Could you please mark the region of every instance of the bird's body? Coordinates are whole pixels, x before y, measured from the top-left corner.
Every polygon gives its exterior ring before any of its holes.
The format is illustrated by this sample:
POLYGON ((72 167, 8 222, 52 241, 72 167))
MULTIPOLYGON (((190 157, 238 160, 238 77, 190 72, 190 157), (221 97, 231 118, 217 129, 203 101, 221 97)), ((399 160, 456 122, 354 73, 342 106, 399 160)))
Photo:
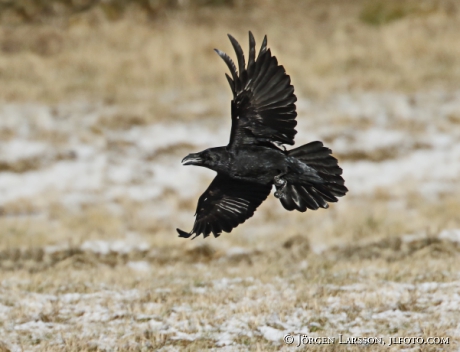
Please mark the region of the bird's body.
POLYGON ((233 61, 223 52, 216 50, 229 67, 233 78, 227 76, 234 98, 231 105, 232 115, 232 126, 229 145, 221 147, 210 148, 198 153, 188 155, 183 161, 184 165, 196 165, 206 167, 217 172, 217 176, 199 199, 194 227, 189 234, 177 228, 180 237, 189 237, 194 233, 206 237, 212 232, 216 238, 223 231, 228 232, 252 216, 257 207, 266 199, 273 185, 276 187, 275 197, 279 198, 285 209, 303 211, 308 209, 328 208, 328 202, 336 202, 338 197, 345 195, 347 189, 341 176, 342 170, 328 148, 324 147, 321 142, 312 142, 288 151, 278 146, 284 144, 294 145, 296 118, 294 89, 288 76, 267 47, 267 42, 265 37, 257 59, 255 59, 255 42, 251 32, 249 32, 250 47, 248 65, 246 66, 242 49, 234 38, 229 36, 238 58, 239 74, 233 61))
POLYGON ((289 182, 300 183, 312 181, 321 182, 316 171, 305 163, 294 157, 288 155, 289 152, 281 150, 274 146, 264 146, 250 145, 245 148, 234 151, 230 151, 225 147, 220 147, 209 149, 209 152, 214 154, 215 158, 218 155, 219 160, 212 164, 206 166, 206 167, 233 179, 264 184, 272 184, 276 176, 281 175, 289 182))
POLYGON ((284 152, 274 147, 253 145, 255 146, 249 146, 243 149, 234 150, 227 150, 226 147, 219 147, 210 149, 209 152, 214 154, 214 157, 219 159, 212 163, 209 163, 206 167, 231 178, 235 179, 263 184, 272 184, 274 177, 282 171, 287 170, 288 161, 284 152))

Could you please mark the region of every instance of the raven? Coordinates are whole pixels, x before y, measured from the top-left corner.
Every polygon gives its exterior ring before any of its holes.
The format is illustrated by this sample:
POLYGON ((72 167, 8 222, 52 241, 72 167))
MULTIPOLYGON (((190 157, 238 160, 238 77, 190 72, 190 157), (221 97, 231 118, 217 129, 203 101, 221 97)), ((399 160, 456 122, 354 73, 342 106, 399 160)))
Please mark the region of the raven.
POLYGON ((193 229, 188 233, 177 228, 180 237, 188 238, 192 235, 208 237, 211 231, 216 238, 224 231, 229 232, 252 216, 259 205, 266 199, 274 185, 276 189, 275 195, 281 202, 285 209, 304 212, 308 209, 328 208, 328 202, 337 202, 337 198, 345 195, 348 190, 344 185, 344 180, 341 176, 342 170, 328 148, 324 147, 322 142, 316 141, 287 151, 283 144, 294 145, 296 119, 296 98, 290 78, 267 46, 267 36, 265 36, 256 60, 255 53, 255 39, 249 31, 249 54, 247 67, 241 45, 229 34, 228 36, 237 55, 238 70, 230 57, 220 50, 214 49, 230 69, 231 76, 225 74, 233 94, 231 105, 232 124, 229 142, 227 146, 206 149, 202 152, 189 154, 182 161, 183 165, 197 165, 216 171, 217 175, 198 201, 193 229))

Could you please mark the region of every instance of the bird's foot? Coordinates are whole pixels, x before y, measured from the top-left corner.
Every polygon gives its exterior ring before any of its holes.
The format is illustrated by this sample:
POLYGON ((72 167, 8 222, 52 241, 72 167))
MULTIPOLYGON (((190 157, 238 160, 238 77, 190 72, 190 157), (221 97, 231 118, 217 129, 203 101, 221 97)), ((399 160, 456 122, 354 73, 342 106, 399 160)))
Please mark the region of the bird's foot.
POLYGON ((287 184, 286 180, 282 179, 281 180, 281 181, 285 181, 277 184, 275 180, 275 182, 276 192, 275 190, 274 196, 279 199, 284 197, 285 195, 285 191, 287 184))
POLYGON ((277 190, 275 191, 274 196, 279 199, 285 197, 285 195, 286 183, 284 186, 280 187, 276 187, 277 190))
POLYGON ((285 186, 287 182, 284 178, 281 177, 284 175, 276 175, 274 178, 274 183, 277 188, 280 187, 285 186))
POLYGON ((277 199, 284 197, 284 191, 286 187, 287 183, 286 179, 282 178, 285 174, 281 173, 281 174, 274 176, 274 183, 276 188, 276 192, 274 194, 277 199))

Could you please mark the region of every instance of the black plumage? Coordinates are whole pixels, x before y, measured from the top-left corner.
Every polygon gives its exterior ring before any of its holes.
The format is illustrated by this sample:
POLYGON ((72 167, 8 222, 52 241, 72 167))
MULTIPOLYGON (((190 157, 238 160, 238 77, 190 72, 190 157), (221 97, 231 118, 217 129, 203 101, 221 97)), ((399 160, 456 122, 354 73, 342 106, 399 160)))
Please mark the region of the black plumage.
POLYGON ((182 160, 184 165, 196 165, 206 167, 217 172, 217 176, 199 199, 196 212, 196 218, 193 229, 188 233, 177 228, 179 236, 188 238, 192 235, 208 237, 211 232, 217 238, 223 231, 228 232, 251 217, 256 209, 268 196, 274 184, 276 189, 275 195, 287 210, 297 210, 303 212, 309 209, 328 208, 328 202, 335 202, 348 191, 341 176, 342 170, 328 148, 324 147, 322 142, 316 141, 288 151, 279 147, 285 144, 293 145, 296 132, 296 97, 288 75, 267 47, 267 36, 264 37, 257 59, 255 57, 255 39, 249 31, 249 54, 247 66, 241 46, 232 36, 228 35, 237 57, 238 68, 228 55, 216 49, 215 50, 228 66, 232 77, 226 74, 233 96, 231 103, 232 125, 229 144, 225 147, 210 148, 198 153, 190 154, 182 160))

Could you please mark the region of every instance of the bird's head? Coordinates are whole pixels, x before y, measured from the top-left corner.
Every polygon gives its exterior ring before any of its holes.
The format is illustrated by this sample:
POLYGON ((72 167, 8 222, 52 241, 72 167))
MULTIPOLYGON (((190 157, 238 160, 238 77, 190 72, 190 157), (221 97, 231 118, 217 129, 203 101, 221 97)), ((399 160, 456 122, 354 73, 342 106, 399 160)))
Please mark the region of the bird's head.
POLYGON ((224 147, 217 148, 212 148, 196 153, 192 153, 185 157, 182 161, 182 165, 193 165, 206 167, 213 170, 218 171, 222 165, 226 162, 227 158, 227 154, 224 147))

